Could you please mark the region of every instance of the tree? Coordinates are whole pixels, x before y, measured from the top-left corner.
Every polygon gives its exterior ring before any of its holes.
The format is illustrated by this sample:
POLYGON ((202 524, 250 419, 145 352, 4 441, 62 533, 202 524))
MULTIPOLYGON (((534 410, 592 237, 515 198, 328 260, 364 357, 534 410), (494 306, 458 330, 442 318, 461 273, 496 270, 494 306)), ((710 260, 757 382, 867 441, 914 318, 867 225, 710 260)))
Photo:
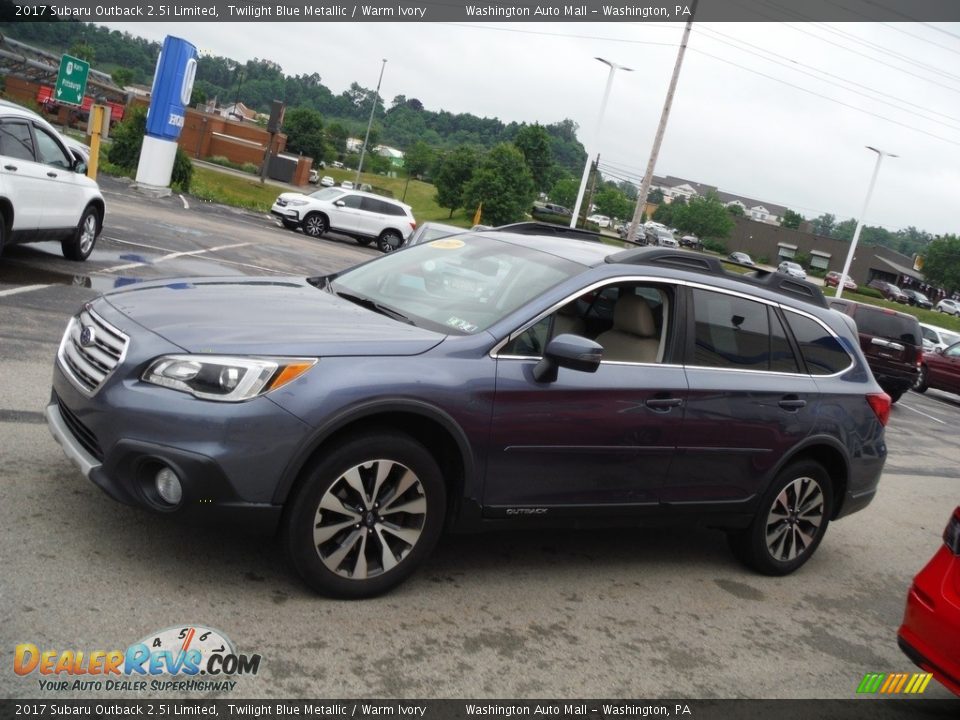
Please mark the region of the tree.
POLYGON ((634 203, 629 200, 620 190, 606 187, 594 197, 594 202, 599 213, 614 218, 632 218, 634 203))
POLYGON ((814 234, 829 237, 832 235, 836 221, 835 215, 825 213, 810 221, 811 232, 814 234))
POLYGON ((439 205, 450 210, 450 218, 455 210, 464 206, 463 195, 464 185, 470 180, 478 163, 478 155, 472 147, 466 146, 460 146, 440 160, 432 174, 437 193, 436 198, 439 205))
POLYGON ((950 292, 960 291, 960 236, 953 234, 949 234, 937 238, 928 244, 923 259, 923 273, 928 282, 941 287, 950 292))
POLYGON ((700 238, 725 238, 729 235, 735 224, 729 213, 716 195, 711 193, 704 197, 695 196, 686 204, 675 208, 672 217, 672 224, 683 232, 694 234, 700 238))
POLYGON ((126 67, 120 67, 112 72, 111 77, 115 84, 122 88, 133 83, 134 71, 126 67))
POLYGON ((404 164, 408 175, 412 177, 419 177, 427 174, 430 168, 435 162, 435 152, 424 141, 417 141, 405 152, 404 164))
POLYGON ((835 224, 829 235, 835 239, 847 241, 848 242, 852 240, 857 224, 857 220, 851 218, 835 224))
POLYGON ((802 215, 789 209, 786 209, 780 223, 782 227, 793 229, 798 229, 800 224, 804 219, 802 215))
POLYGON ((530 207, 536 194, 536 186, 522 152, 510 143, 502 143, 493 148, 481 161, 463 190, 463 206, 470 209, 483 205, 483 217, 487 224, 500 225, 521 220, 530 207))
POLYGON ((647 198, 647 202, 658 205, 662 204, 664 201, 664 194, 662 190, 658 188, 655 188, 648 193, 647 198))
POLYGON ((579 181, 572 178, 564 178, 555 183, 552 187, 549 193, 549 197, 552 202, 571 209, 575 203, 579 187, 579 181))
POLYGON ((93 65, 95 58, 95 50, 93 46, 85 40, 81 39, 74 43, 69 50, 69 54, 74 57, 85 61, 93 65))
POLYGON ((324 157, 327 149, 322 116, 315 110, 305 107, 291 108, 285 113, 283 128, 288 137, 287 144, 288 150, 301 153, 318 161, 324 157))
POLYGON ((522 126, 514 138, 513 143, 522 153, 538 191, 544 191, 549 187, 547 183, 549 170, 553 163, 549 136, 544 128, 538 124, 522 126))
POLYGON ((727 204, 726 209, 729 214, 734 217, 745 217, 745 211, 742 205, 736 203, 732 203, 728 205, 727 204))

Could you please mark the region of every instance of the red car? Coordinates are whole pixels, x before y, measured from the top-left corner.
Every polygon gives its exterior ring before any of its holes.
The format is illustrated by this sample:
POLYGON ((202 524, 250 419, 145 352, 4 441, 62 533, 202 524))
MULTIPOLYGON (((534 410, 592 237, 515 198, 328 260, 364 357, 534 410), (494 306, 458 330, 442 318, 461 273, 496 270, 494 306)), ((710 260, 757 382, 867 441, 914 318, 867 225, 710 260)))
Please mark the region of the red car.
POLYGON ((925 392, 929 387, 941 390, 960 394, 960 343, 955 343, 942 350, 936 350, 931 353, 924 353, 920 370, 914 389, 919 392, 925 392))
POLYGON ((955 694, 960 695, 960 507, 957 507, 943 535, 944 543, 923 570, 915 577, 908 594, 903 622, 898 632, 898 644, 905 654, 922 669, 933 674, 936 679, 955 694))
MULTIPOLYGON (((841 273, 834 271, 829 271, 825 277, 824 282, 827 287, 835 287, 839 284, 841 273)), ((844 282, 844 290, 856 291, 858 288, 857 284, 847 275, 844 282)))

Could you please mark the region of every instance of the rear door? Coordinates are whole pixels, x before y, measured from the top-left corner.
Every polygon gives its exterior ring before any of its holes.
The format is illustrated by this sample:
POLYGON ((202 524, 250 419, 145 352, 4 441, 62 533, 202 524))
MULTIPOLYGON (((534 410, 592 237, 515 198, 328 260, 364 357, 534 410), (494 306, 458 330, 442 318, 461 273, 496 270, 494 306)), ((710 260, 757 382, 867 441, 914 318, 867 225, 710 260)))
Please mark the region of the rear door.
POLYGON ((932 387, 960 394, 960 342, 945 349, 942 354, 932 354, 926 359, 927 366, 928 384, 932 387))
POLYGON ((762 493, 770 472, 790 448, 796 446, 814 427, 819 401, 819 388, 800 363, 784 325, 784 316, 775 304, 763 302, 736 293, 704 288, 691 288, 689 298, 693 308, 687 328, 686 372, 689 385, 685 419, 678 448, 661 501, 686 509, 726 507, 732 511, 762 493))

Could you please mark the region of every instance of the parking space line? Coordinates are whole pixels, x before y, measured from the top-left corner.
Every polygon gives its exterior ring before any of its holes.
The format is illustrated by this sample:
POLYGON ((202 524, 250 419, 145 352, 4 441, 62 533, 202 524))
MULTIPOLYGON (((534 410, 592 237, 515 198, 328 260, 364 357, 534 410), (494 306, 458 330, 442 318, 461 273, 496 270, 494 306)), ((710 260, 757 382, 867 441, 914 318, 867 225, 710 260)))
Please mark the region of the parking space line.
POLYGON ((30 285, 14 288, 7 290, 0 291, 0 297, 10 296, 21 293, 33 291, 49 287, 52 286, 49 284, 38 284, 34 285, 30 285))
POLYGON ((946 425, 946 422, 926 413, 921 411, 901 402, 899 406, 912 411, 925 417, 941 424, 946 425))
POLYGON ((196 256, 221 250, 246 246, 253 243, 248 242, 218 246, 190 251, 186 251, 174 252, 157 258, 151 262, 134 262, 102 269, 95 272, 99 273, 109 273, 158 264, 165 261, 181 257, 192 256, 196 256))

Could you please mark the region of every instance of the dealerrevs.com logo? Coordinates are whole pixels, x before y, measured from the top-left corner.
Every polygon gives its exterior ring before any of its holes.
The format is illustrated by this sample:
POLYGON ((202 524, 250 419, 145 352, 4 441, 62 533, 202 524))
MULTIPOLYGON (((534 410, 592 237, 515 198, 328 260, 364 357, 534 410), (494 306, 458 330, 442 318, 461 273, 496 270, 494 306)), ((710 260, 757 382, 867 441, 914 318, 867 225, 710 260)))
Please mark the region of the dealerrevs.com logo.
POLYGON ((41 691, 231 691, 237 684, 235 677, 258 674, 262 655, 238 654, 232 642, 222 632, 195 624, 168 628, 147 636, 123 650, 74 650, 43 649, 32 643, 17 644, 14 653, 14 672, 21 677, 36 676, 41 691))

